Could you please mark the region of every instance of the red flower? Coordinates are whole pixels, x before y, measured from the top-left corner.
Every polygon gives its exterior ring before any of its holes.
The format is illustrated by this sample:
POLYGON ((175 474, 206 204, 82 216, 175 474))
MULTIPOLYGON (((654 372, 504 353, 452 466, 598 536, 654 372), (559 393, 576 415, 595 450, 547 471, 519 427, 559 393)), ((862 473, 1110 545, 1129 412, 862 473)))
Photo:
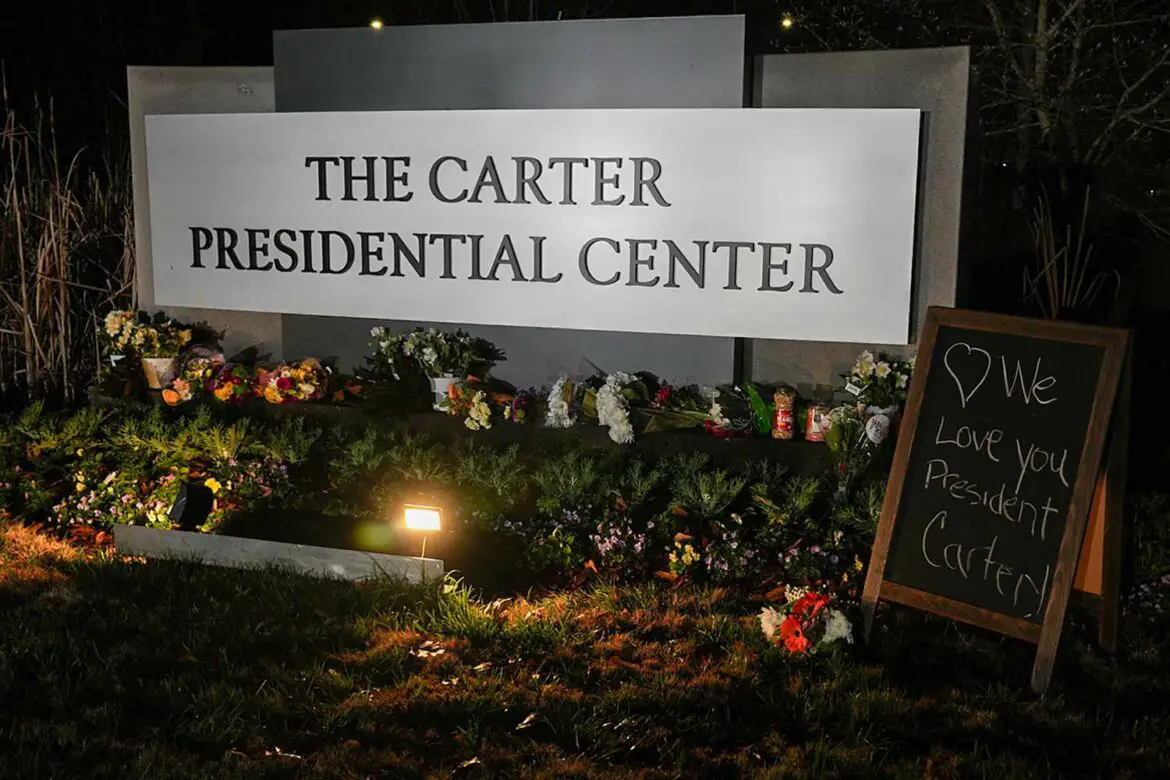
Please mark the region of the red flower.
POLYGON ((787 650, 794 653, 806 653, 811 644, 805 635, 803 627, 799 620, 793 616, 789 616, 780 624, 780 636, 787 650))
POLYGON ((666 384, 657 391, 651 405, 657 408, 662 408, 666 405, 672 393, 672 388, 666 384))
POLYGON ((809 593, 799 599, 793 606, 793 614, 797 617, 810 621, 817 617, 822 609, 826 607, 829 601, 828 597, 820 594, 813 593, 809 593))
POLYGON ((276 386, 278 390, 283 391, 287 391, 291 389, 293 384, 291 379, 287 377, 281 377, 277 379, 276 386))

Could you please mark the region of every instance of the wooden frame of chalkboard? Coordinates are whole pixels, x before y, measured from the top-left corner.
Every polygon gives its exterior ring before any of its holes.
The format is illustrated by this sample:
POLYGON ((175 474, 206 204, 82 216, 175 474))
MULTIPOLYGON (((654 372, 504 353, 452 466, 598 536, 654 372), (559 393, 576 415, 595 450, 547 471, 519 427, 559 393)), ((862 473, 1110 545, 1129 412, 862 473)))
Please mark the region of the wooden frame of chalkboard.
POLYGON ((1111 481, 1095 521, 1103 523, 1101 642, 1108 647, 1116 634, 1120 533, 1120 488, 1123 483, 1129 365, 1129 334, 1127 330, 933 307, 927 313, 862 598, 867 640, 878 600, 899 603, 1038 644, 1031 688, 1042 693, 1048 684, 1097 489, 1102 479, 1111 481), (1102 474, 1104 450, 1112 426, 1109 465, 1102 474), (1059 368, 1049 375, 1042 366, 1045 360, 1059 368), (1070 462, 1077 466, 1073 475, 1066 474, 1070 462))

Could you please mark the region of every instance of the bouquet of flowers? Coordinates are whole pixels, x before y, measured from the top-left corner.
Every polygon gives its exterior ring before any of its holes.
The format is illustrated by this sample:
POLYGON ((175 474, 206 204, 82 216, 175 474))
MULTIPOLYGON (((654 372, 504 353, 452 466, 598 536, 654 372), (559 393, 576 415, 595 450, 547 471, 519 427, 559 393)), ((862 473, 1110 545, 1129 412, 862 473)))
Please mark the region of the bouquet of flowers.
POLYGON ((913 360, 907 360, 881 353, 876 356, 868 350, 861 353, 848 375, 843 376, 846 381, 845 390, 856 397, 859 403, 869 407, 898 410, 905 404, 909 380, 913 370, 913 360))
POLYGON ((143 358, 174 358, 193 340, 193 330, 167 317, 160 312, 152 317, 146 313, 123 310, 113 310, 106 315, 101 330, 107 351, 111 354, 122 355, 130 353, 143 358))
POLYGON ((324 396, 328 387, 328 371, 316 359, 308 359, 289 364, 282 364, 271 370, 257 369, 255 383, 256 393, 270 403, 275 404, 297 403, 316 400, 324 396))
POLYGON ((651 388, 657 386, 657 380, 648 374, 631 374, 623 372, 615 372, 608 374, 597 374, 581 386, 580 416, 589 419, 596 419, 599 424, 608 428, 610 439, 619 444, 630 444, 634 438, 634 426, 631 420, 631 410, 635 408, 647 408, 651 398, 651 388))
POLYGON ((830 648, 840 642, 853 643, 851 622, 841 611, 830 607, 831 597, 802 588, 787 587, 785 591, 786 604, 780 608, 766 607, 762 609, 759 618, 762 630, 768 640, 796 655, 806 655, 830 648))
POLYGON ((579 412, 579 405, 577 397, 577 386, 567 377, 561 377, 552 386, 546 396, 546 404, 545 423, 547 427, 562 428, 570 428, 576 423, 579 412))
POLYGON ((452 416, 461 415, 465 417, 465 426, 472 431, 490 429, 494 421, 501 420, 508 423, 518 424, 526 422, 532 414, 535 397, 531 392, 520 390, 501 380, 481 380, 475 377, 469 377, 465 380, 451 385, 444 406, 452 416))
POLYGON ((639 415, 648 418, 642 430, 643 433, 658 431, 697 427, 705 424, 709 417, 710 401, 699 388, 692 386, 677 386, 660 382, 651 394, 648 407, 638 410, 639 415))
POLYGON ((170 387, 163 390, 162 397, 169 406, 176 406, 191 400, 200 392, 210 392, 212 388, 212 381, 225 362, 223 354, 204 348, 196 347, 191 351, 178 369, 176 377, 171 383, 170 387))
POLYGON ((255 378, 253 370, 244 364, 236 363, 225 363, 211 381, 211 391, 215 398, 221 402, 239 404, 255 394, 255 378))
POLYGON ((461 330, 446 332, 433 328, 425 329, 420 327, 406 334, 391 334, 381 327, 371 329, 372 342, 376 355, 386 361, 396 373, 404 368, 404 362, 409 361, 418 366, 427 377, 453 376, 462 378, 472 374, 485 374, 496 364, 506 358, 505 353, 489 341, 473 336, 461 330))

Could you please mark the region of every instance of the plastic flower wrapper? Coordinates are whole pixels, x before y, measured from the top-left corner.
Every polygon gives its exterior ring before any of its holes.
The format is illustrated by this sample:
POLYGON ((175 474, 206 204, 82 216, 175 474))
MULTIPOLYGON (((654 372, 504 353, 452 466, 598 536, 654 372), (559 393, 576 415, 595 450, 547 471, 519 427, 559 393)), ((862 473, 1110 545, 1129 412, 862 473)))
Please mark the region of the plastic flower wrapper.
POLYGON ((649 407, 637 409, 638 416, 645 419, 642 433, 700 427, 709 419, 711 402, 697 386, 675 386, 661 382, 651 391, 649 407))
POLYGON ((723 438, 752 435, 756 429, 757 423, 751 400, 745 392, 734 386, 722 386, 712 390, 706 418, 703 425, 706 430, 716 436, 723 438))

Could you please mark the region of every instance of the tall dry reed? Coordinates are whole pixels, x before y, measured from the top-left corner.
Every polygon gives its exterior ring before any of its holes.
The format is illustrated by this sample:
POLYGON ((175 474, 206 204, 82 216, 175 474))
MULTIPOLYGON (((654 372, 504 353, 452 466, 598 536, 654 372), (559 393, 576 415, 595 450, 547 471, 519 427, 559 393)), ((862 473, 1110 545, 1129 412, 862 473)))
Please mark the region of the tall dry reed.
POLYGON ((128 155, 96 154, 93 149, 64 158, 57 146, 51 105, 36 104, 31 125, 21 125, 4 89, 0 107, 4 125, 0 131, 0 400, 44 398, 66 403, 74 402, 92 381, 99 363, 95 328, 99 317, 112 307, 132 305, 134 292, 133 215, 128 155), (94 166, 83 162, 91 157, 100 161, 94 166))

